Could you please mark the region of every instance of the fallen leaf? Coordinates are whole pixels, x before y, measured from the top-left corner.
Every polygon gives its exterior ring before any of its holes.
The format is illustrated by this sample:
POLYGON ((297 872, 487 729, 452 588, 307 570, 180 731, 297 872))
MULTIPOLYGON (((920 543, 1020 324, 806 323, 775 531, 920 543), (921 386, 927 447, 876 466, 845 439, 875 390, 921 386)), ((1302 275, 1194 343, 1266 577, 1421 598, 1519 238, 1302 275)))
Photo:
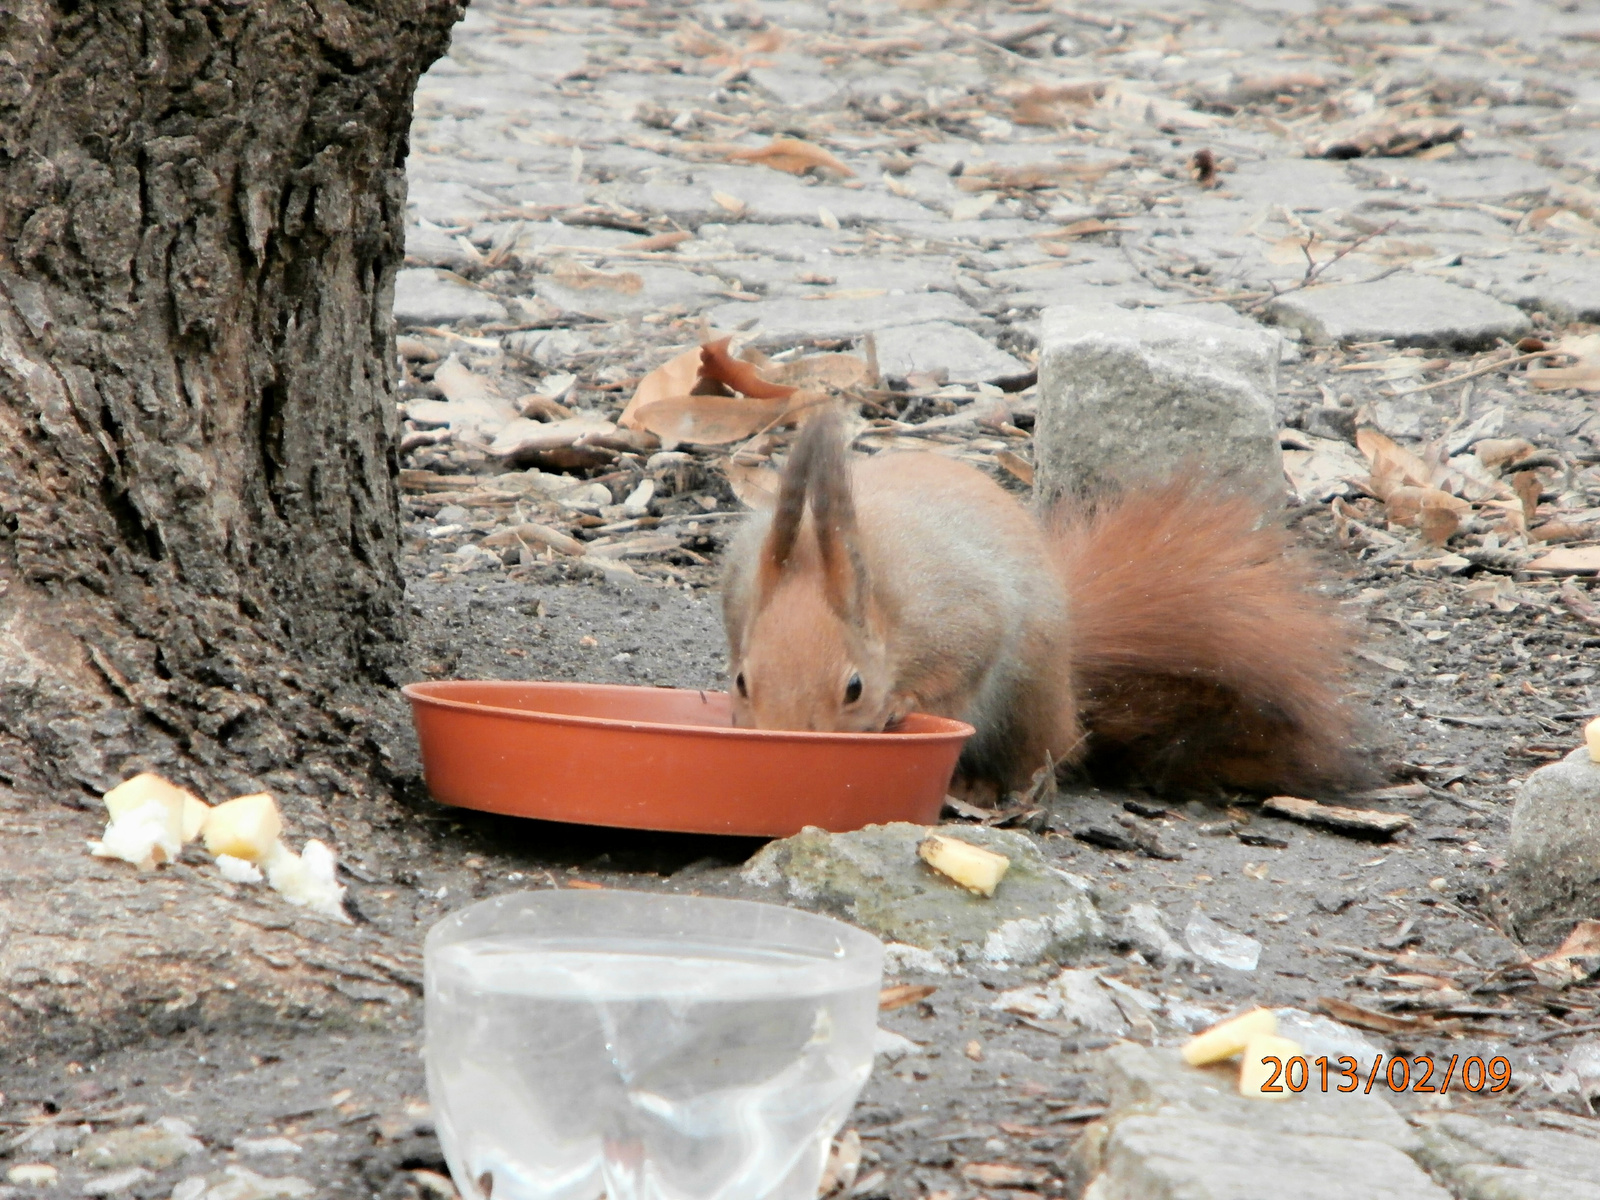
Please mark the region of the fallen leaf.
POLYGON ((554 450, 577 445, 586 438, 612 433, 617 427, 610 421, 591 414, 544 422, 521 417, 507 423, 497 434, 488 448, 490 455, 511 456, 554 450))
POLYGON ((731 336, 703 344, 701 351, 700 379, 713 380, 737 391, 746 396, 758 399, 787 399, 800 389, 794 386, 770 382, 762 377, 757 368, 751 363, 731 357, 728 352, 731 336))
POLYGON ((685 395, 666 397, 642 406, 634 413, 641 427, 657 435, 668 451, 681 443, 719 445, 737 441, 784 421, 801 410, 817 402, 819 397, 796 391, 791 397, 765 399, 745 396, 685 395))
POLYGON ((961 1174, 969 1181, 984 1187, 1026 1187, 1041 1184, 1050 1178, 1049 1172, 1041 1168, 1020 1167, 1006 1164, 984 1163, 968 1163, 961 1166, 961 1174))
POLYGON ((1039 240, 1058 240, 1075 239, 1096 234, 1128 231, 1129 227, 1115 225, 1096 218, 1084 218, 1047 233, 1036 235, 1039 240))
POLYGON ((1009 473, 1027 486, 1033 487, 1035 476, 1034 466, 1018 455, 1011 451, 1002 449, 996 453, 996 461, 1009 473))
POLYGON ((792 360, 766 369, 765 374, 773 383, 790 384, 800 388, 844 390, 873 384, 870 365, 862 358, 855 355, 842 353, 825 353, 792 360))
POLYGON ((1334 997, 1321 997, 1318 1002, 1323 1011, 1335 1019, 1345 1024, 1375 1032, 1391 1033, 1417 1032, 1432 1028, 1435 1023, 1432 1018, 1426 1016, 1408 1017, 1395 1015, 1364 1007, 1334 997))
POLYGON ((1106 85, 1103 81, 1060 85, 1034 85, 1013 100, 1012 123, 1023 125, 1044 126, 1064 124, 1074 115, 1072 111, 1093 107, 1097 100, 1105 93, 1106 85))
POLYGON ((685 241, 693 239, 695 235, 689 231, 680 230, 661 233, 644 238, 637 242, 629 243, 619 247, 620 250, 632 252, 652 252, 673 249, 685 241))
POLYGON ((881 989, 879 997, 879 1011, 891 1011, 922 1000, 938 990, 934 985, 899 984, 881 989))
POLYGON ((699 378, 702 364, 702 346, 698 345, 679 354, 641 379, 632 396, 618 419, 618 423, 626 428, 644 429, 637 416, 638 409, 644 405, 669 396, 688 394, 693 390, 699 378))
POLYGON ((1525 570, 1551 574, 1591 574, 1600 573, 1600 546, 1564 547, 1556 549, 1526 564, 1525 570))
POLYGON ((1574 388, 1584 391, 1600 391, 1600 333, 1579 336, 1569 336, 1561 339, 1550 349, 1573 357, 1575 361, 1572 365, 1563 367, 1542 367, 1538 360, 1530 363, 1525 377, 1533 387, 1542 390, 1555 390, 1574 388))
POLYGON ((1309 139, 1305 144, 1307 156, 1318 158, 1347 159, 1368 156, 1405 156, 1459 139, 1465 131, 1464 123, 1450 119, 1428 118, 1397 120, 1387 111, 1380 109, 1371 114, 1339 124, 1309 139))
POLYGON ((1523 438, 1497 438, 1480 440, 1473 445, 1472 453, 1488 468, 1492 470, 1525 457, 1534 451, 1534 445, 1523 438))
POLYGON ((1430 487, 1433 473, 1422 459, 1400 446, 1386 435, 1371 427, 1363 427, 1356 432, 1356 444, 1370 464, 1370 490, 1379 500, 1387 500, 1389 494, 1403 486, 1430 487))
POLYGON ((643 288, 643 278, 635 272, 605 272, 593 269, 575 261, 565 260, 556 266, 551 276, 556 283, 577 290, 603 289, 626 295, 636 294, 643 288))
POLYGON ((769 509, 775 504, 778 493, 780 477, 779 472, 770 466, 729 460, 722 469, 736 498, 749 509, 769 509))
POLYGON ((742 214, 747 206, 745 201, 728 193, 720 191, 713 191, 711 199, 726 211, 734 215, 742 214))
POLYGON ((1390 521, 1409 526, 1417 526, 1429 510, 1442 511, 1460 517, 1471 513, 1472 506, 1468 501, 1437 488, 1420 486, 1406 485, 1391 489, 1384 498, 1386 515, 1390 521))
POLYGON ((853 177, 855 172, 823 148, 803 140, 792 138, 774 138, 767 146, 756 149, 734 149, 727 154, 730 161, 759 164, 792 174, 801 175, 813 170, 823 170, 847 177, 853 177))

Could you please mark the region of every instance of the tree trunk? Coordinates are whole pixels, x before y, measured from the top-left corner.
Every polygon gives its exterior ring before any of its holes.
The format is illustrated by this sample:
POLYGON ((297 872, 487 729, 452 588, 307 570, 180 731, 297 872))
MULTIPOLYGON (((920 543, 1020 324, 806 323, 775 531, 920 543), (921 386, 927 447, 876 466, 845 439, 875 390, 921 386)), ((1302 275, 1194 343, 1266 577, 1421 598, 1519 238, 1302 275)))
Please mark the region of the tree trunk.
POLYGON ((407 138, 417 77, 445 48, 463 5, 454 0, 12 0, 0 6, 0 784, 81 798, 147 766, 214 790, 304 777, 349 740, 374 685, 389 682, 401 649, 391 291, 403 244, 407 138))

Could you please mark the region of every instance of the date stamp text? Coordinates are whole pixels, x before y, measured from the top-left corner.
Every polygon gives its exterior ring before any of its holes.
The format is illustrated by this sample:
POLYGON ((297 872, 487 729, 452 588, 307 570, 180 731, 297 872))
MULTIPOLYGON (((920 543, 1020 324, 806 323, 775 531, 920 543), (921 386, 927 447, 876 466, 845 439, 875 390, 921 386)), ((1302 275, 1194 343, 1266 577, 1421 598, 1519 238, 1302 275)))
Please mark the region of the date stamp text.
POLYGON ((1454 1055, 1441 1066, 1432 1056, 1407 1057, 1375 1055, 1369 1069, 1353 1056, 1307 1058, 1299 1055, 1283 1059, 1266 1055, 1260 1060, 1273 1071, 1261 1088, 1262 1093, 1321 1091, 1372 1093, 1375 1086, 1387 1087, 1391 1092, 1446 1093, 1453 1088, 1473 1092, 1501 1093, 1510 1085, 1512 1069, 1508 1058, 1454 1055))

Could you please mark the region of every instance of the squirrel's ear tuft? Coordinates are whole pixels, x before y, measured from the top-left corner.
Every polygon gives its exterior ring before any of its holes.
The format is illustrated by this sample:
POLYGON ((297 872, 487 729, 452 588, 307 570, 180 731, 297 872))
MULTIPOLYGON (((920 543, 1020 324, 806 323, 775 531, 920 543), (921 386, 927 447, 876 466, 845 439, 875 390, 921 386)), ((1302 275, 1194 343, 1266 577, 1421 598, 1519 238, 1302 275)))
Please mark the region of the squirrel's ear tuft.
POLYGON ((836 495, 843 494, 845 509, 853 526, 853 513, 849 513, 849 484, 844 455, 843 435, 837 410, 830 408, 817 411, 802 429, 792 449, 782 477, 769 531, 762 545, 757 570, 757 607, 766 603, 791 561, 799 534, 809 496, 826 567, 829 561, 828 539, 822 532, 828 522, 823 520, 823 510, 837 511, 836 495))

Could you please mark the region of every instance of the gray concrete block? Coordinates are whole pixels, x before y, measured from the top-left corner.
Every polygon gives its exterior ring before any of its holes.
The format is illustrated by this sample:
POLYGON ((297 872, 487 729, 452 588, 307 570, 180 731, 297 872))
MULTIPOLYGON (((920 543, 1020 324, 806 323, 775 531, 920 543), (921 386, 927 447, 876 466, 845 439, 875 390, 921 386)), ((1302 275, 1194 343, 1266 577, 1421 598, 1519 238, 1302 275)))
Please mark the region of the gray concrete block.
POLYGON ((1313 343, 1325 344, 1392 339, 1396 346, 1433 346, 1475 348, 1522 336, 1532 326, 1523 312, 1489 295, 1426 276, 1405 273, 1374 282, 1316 287, 1285 294, 1267 306, 1266 315, 1276 322, 1298 329, 1313 343))
POLYGON ((1279 446, 1275 396, 1281 337, 1272 331, 1235 329, 1176 313, 1131 311, 1112 305, 1051 307, 1042 314, 1039 400, 1036 432, 1037 495, 1048 502, 1064 494, 1089 494, 1194 469, 1273 508, 1281 506, 1286 489, 1279 446))
MULTIPOLYGON (((1498 1173, 1471 1171, 1474 1166, 1504 1167, 1541 1174, 1548 1177, 1600 1187, 1600 1140, 1571 1133, 1532 1129, 1457 1113, 1438 1113, 1424 1117, 1429 1132, 1418 1160, 1439 1174, 1452 1180, 1478 1175, 1491 1183, 1498 1173)), ((1541 1195, 1566 1197, 1584 1193, 1557 1189, 1541 1195)), ((1483 1194, 1498 1199, 1499 1193, 1490 1190, 1483 1194)), ((1521 1195, 1512 1191, 1507 1198, 1521 1195)))
POLYGON ((1517 793, 1512 816, 1506 882, 1514 916, 1522 933, 1539 938, 1559 937, 1574 918, 1600 917, 1600 765, 1591 761, 1587 748, 1580 747, 1561 761, 1534 770, 1517 793))
MULTIPOLYGON (((1406 1155, 1389 1145, 1333 1136, 1307 1136, 1266 1131, 1259 1126, 1226 1125, 1188 1117, 1136 1116, 1122 1120, 1108 1136, 1102 1154, 1103 1170, 1084 1194, 1084 1200, 1265 1200, 1289 1197, 1300 1200, 1451 1200, 1449 1193, 1437 1185, 1406 1155)), ((1257 1100, 1257 1110, 1275 1106, 1257 1100)))
POLYGON ((406 268, 396 274, 393 311, 396 322, 401 325, 436 325, 463 321, 476 323, 507 320, 507 309, 492 296, 429 268, 406 268))
POLYGON ((852 339, 881 330, 931 321, 947 321, 964 325, 980 322, 981 316, 955 296, 941 292, 858 298, 844 298, 825 301, 789 298, 750 302, 734 301, 714 307, 707 316, 714 328, 750 328, 755 341, 762 346, 786 345, 810 339, 852 339))
POLYGON ((946 321, 935 321, 886 329, 876 334, 877 357, 881 373, 890 379, 903 379, 912 372, 944 371, 950 383, 995 383, 1023 378, 1031 374, 1033 368, 998 348, 976 333, 946 321))
POLYGON ((1105 1052, 1103 1066, 1113 1112, 1180 1115, 1285 1135, 1337 1137, 1379 1143, 1408 1154, 1421 1147, 1421 1137, 1387 1101, 1376 1095, 1323 1093, 1310 1088, 1287 1101, 1271 1103, 1241 1096, 1237 1091, 1238 1065, 1232 1062, 1211 1070, 1188 1067, 1174 1049, 1150 1049, 1134 1043, 1124 1043, 1105 1052))

